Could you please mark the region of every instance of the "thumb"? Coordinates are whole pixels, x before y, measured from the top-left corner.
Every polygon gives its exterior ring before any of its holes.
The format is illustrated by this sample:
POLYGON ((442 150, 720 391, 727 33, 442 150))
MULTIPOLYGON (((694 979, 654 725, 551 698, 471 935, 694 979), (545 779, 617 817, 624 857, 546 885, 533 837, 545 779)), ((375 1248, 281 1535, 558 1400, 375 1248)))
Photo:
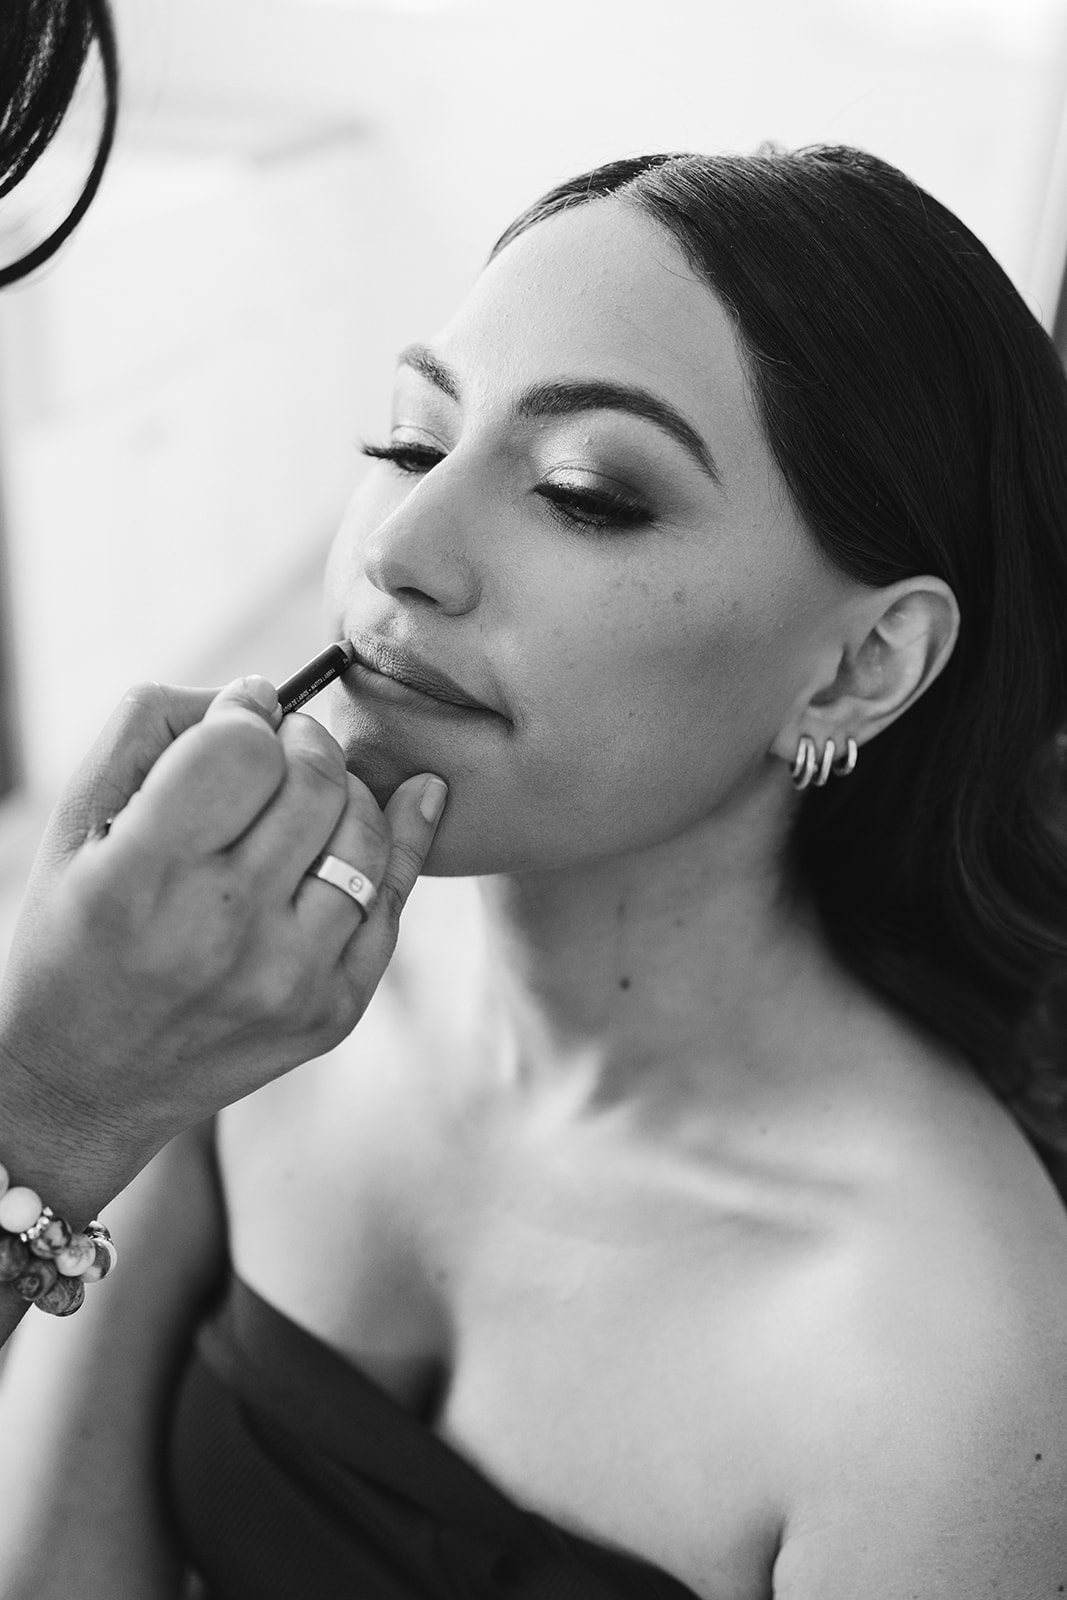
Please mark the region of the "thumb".
POLYGON ((265 721, 276 731, 282 719, 282 714, 276 689, 266 678, 258 675, 250 675, 233 681, 217 693, 211 701, 205 714, 207 718, 234 711, 246 711, 265 721))
POLYGON ((368 966, 384 970, 396 942, 400 915, 425 862, 447 800, 447 786, 441 777, 425 773, 405 780, 392 795, 384 810, 392 836, 391 850, 370 917, 361 929, 356 930, 346 949, 344 960, 357 976, 364 977, 368 966))
POLYGON ((421 871, 437 830, 448 796, 447 784, 434 774, 422 774, 407 780, 398 787, 386 805, 385 813, 392 835, 392 845, 379 895, 385 894, 387 908, 395 923, 421 871))

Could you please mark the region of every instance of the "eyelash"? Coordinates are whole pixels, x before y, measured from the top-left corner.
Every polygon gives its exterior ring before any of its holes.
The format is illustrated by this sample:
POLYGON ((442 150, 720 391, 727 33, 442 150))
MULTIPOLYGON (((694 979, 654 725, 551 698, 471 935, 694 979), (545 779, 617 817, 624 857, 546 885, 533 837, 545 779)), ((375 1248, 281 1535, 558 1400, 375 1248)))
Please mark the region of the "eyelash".
MULTIPOLYGON (((623 495, 605 491, 565 489, 561 486, 543 485, 535 491, 548 503, 553 514, 567 526, 588 531, 636 528, 653 522, 652 514, 644 505, 623 495)), ((382 445, 365 443, 360 446, 362 454, 373 459, 386 460, 404 474, 416 475, 429 471, 443 459, 445 453, 429 446, 416 443, 398 443, 382 445)))

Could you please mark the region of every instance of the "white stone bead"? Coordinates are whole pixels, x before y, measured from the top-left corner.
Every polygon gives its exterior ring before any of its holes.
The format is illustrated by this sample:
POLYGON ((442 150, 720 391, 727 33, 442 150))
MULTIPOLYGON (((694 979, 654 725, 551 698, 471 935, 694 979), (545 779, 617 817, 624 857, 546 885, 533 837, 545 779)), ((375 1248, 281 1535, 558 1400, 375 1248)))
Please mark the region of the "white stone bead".
POLYGON ((29 1229, 37 1220, 43 1208, 41 1199, 37 1193, 28 1187, 17 1186, 9 1188, 0 1199, 0 1226, 9 1232, 18 1233, 29 1229))
POLYGON ((10 1177, 6 1168, 0 1163, 0 1197, 8 1190, 10 1183, 10 1177))
POLYGON ((54 1258, 56 1266, 61 1274, 68 1277, 77 1277, 86 1271, 95 1262, 96 1250, 95 1242, 83 1233, 75 1233, 72 1237, 69 1245, 54 1258))

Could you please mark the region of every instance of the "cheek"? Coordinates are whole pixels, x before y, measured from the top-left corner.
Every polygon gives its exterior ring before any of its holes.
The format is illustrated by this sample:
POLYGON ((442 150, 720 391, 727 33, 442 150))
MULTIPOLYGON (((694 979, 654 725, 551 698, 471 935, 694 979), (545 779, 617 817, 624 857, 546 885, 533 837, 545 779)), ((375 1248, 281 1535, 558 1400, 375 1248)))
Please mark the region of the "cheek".
POLYGON ((736 594, 701 592, 683 580, 660 592, 640 579, 631 587, 639 605, 592 601, 550 633, 556 647, 550 683, 545 684, 545 696, 564 725, 603 727, 607 739, 628 733, 642 741, 682 733, 739 734, 743 742, 759 741, 761 725, 778 711, 791 645, 778 621, 736 594))
POLYGON ((336 634, 340 632, 345 587, 343 576, 342 536, 340 531, 334 538, 329 548, 323 573, 322 589, 324 608, 329 624, 336 634))
POLYGON ((356 575, 354 568, 354 546, 353 531, 358 510, 359 498, 358 493, 350 499, 339 527, 331 543, 327 554, 323 577, 323 593, 326 610, 329 618, 338 620, 342 617, 346 592, 356 575))
POLYGON ((374 531, 389 514, 392 504, 380 483, 375 483, 376 472, 372 471, 350 498, 338 529, 330 546, 325 563, 323 583, 324 608, 328 620, 339 632, 347 613, 354 594, 365 581, 369 542, 374 531))
POLYGON ((525 781, 538 805, 565 809, 570 822, 630 828, 637 834, 674 829, 707 813, 761 767, 782 715, 789 656, 780 624, 736 597, 702 594, 683 580, 658 593, 644 581, 634 586, 640 606, 612 604, 609 593, 550 628, 546 656, 528 666, 531 715, 523 740, 531 765, 525 781))
POLYGON ((372 486, 366 479, 351 495, 328 553, 325 574, 327 593, 334 599, 339 586, 352 581, 359 576, 361 569, 361 551, 365 530, 373 525, 372 486))

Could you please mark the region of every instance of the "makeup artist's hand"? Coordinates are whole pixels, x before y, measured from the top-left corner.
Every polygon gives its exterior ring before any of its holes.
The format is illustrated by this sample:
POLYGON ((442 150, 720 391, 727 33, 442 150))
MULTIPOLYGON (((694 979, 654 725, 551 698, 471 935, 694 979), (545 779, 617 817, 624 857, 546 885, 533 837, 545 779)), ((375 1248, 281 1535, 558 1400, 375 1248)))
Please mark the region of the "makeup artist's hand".
POLYGON ((0 1120, 5 1162, 79 1220, 113 1196, 170 1137, 302 1061, 334 1047, 359 1020, 392 954, 399 915, 422 866, 436 827, 432 801, 445 787, 427 774, 405 781, 382 812, 367 788, 346 772, 337 742, 309 716, 280 717, 274 691, 263 679, 242 680, 220 694, 152 686, 130 691, 56 808, 36 861, 0 993, 0 1120), (355 901, 306 870, 326 850, 360 867, 380 888, 365 927, 355 901))

